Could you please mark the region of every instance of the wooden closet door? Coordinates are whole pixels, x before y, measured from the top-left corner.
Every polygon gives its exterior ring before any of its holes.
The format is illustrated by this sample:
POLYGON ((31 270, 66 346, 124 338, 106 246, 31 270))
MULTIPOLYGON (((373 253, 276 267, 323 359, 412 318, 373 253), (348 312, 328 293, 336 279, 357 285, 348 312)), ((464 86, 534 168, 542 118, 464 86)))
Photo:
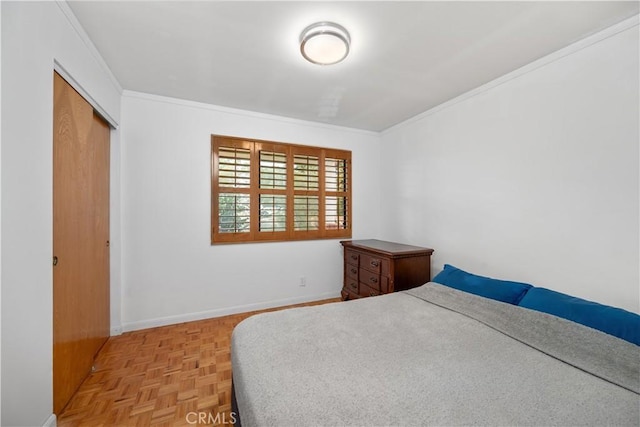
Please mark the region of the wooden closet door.
POLYGON ((109 304, 110 295, 109 284, 109 142, 110 130, 108 124, 95 113, 91 105, 83 98, 61 77, 55 72, 54 79, 53 195, 53 386, 54 413, 59 414, 63 409, 86 376, 90 373, 96 353, 108 338, 110 321, 109 304))

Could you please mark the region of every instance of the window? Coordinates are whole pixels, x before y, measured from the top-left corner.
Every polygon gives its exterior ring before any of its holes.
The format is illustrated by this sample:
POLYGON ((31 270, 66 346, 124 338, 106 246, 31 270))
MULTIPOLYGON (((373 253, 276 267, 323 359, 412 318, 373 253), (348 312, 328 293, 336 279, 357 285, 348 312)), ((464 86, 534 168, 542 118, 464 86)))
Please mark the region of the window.
POLYGON ((212 135, 211 238, 212 243, 225 243, 298 240, 351 237, 351 152, 347 151, 231 137, 212 135))

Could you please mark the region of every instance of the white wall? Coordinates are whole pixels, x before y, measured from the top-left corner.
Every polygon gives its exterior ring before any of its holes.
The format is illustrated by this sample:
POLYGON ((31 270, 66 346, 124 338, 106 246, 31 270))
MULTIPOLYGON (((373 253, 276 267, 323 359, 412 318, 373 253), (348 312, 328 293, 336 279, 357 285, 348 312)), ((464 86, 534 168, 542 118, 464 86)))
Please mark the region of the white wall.
POLYGON ((123 328, 128 330, 291 303, 338 296, 342 285, 342 249, 337 240, 304 241, 299 242, 217 245, 210 245, 210 135, 219 134, 352 150, 354 238, 375 237, 379 232, 378 191, 380 155, 379 134, 329 126, 125 91, 122 106, 123 267, 122 272, 123 302, 123 328), (306 288, 298 286, 301 275, 307 278, 306 288))
POLYGON ((383 156, 394 170, 383 189, 384 198, 382 222, 385 238, 435 247, 433 266, 436 274, 446 262, 483 275, 527 282, 639 312, 639 70, 638 17, 529 66, 520 71, 389 130, 383 134, 383 156))
POLYGON ((52 420, 52 153, 53 78, 54 61, 58 62, 113 119, 119 120, 120 94, 117 86, 104 68, 92 45, 87 43, 81 32, 67 15, 69 7, 53 2, 1 2, 2 58, 2 156, 1 161, 2 304, 2 385, 2 425, 41 425, 52 420))
MULTIPOLYGON (((2 130, 2 103, 0 102, 0 189, 1 187, 1 164, 2 130)), ((2 43, 2 7, 0 4, 0 59, 1 59, 2 43)), ((1 273, 0 274, 0 332, 2 325, 2 312, 1 308, 2 306, 1 299, 2 281, 2 277, 1 273)), ((1 226, 0 228, 0 272, 2 272, 2 259, 1 250, 2 246, 1 231, 1 226)), ((0 425, 2 418, 2 404, 1 406, 2 398, 2 389, 0 385, 0 425)), ((2 341, 0 338, 0 366, 2 366, 2 341)), ((1 211, 2 213, 1 204, 2 198, 0 192, 0 225, 1 223, 1 211)), ((0 82, 2 81, 2 68, 0 65, 0 82)), ((0 83, 0 100, 2 99, 2 86, 0 83)), ((1 378, 1 368, 0 370, 0 380, 1 378)))

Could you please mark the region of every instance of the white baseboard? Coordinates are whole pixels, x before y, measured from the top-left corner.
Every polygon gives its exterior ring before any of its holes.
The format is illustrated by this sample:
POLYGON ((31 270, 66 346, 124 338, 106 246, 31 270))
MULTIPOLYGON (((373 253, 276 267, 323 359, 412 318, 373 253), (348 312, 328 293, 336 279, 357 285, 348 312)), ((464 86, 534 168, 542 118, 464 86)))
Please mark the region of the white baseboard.
POLYGON ((117 336, 122 334, 123 333, 123 329, 122 326, 112 326, 110 330, 110 336, 117 336))
POLYGON ((48 418, 43 425, 43 427, 56 427, 57 425, 57 419, 55 414, 51 414, 48 418))
POLYGON ((244 305, 206 311, 164 317, 133 322, 123 324, 121 328, 112 328, 112 336, 115 330, 119 329, 120 333, 187 322, 225 316, 240 313, 290 305, 340 297, 340 292, 330 292, 321 294, 309 296, 289 298, 281 300, 271 301, 244 305))

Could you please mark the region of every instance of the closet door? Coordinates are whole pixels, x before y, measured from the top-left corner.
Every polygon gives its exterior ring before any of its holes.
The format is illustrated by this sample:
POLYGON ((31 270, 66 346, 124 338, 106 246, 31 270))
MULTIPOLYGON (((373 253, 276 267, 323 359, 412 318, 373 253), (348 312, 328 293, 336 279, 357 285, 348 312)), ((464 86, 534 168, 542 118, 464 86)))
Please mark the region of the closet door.
POLYGON ((84 379, 91 371, 95 355, 109 336, 109 168, 109 142, 110 130, 108 124, 95 113, 91 105, 83 98, 59 75, 54 73, 53 165, 53 413, 60 413, 84 379))

